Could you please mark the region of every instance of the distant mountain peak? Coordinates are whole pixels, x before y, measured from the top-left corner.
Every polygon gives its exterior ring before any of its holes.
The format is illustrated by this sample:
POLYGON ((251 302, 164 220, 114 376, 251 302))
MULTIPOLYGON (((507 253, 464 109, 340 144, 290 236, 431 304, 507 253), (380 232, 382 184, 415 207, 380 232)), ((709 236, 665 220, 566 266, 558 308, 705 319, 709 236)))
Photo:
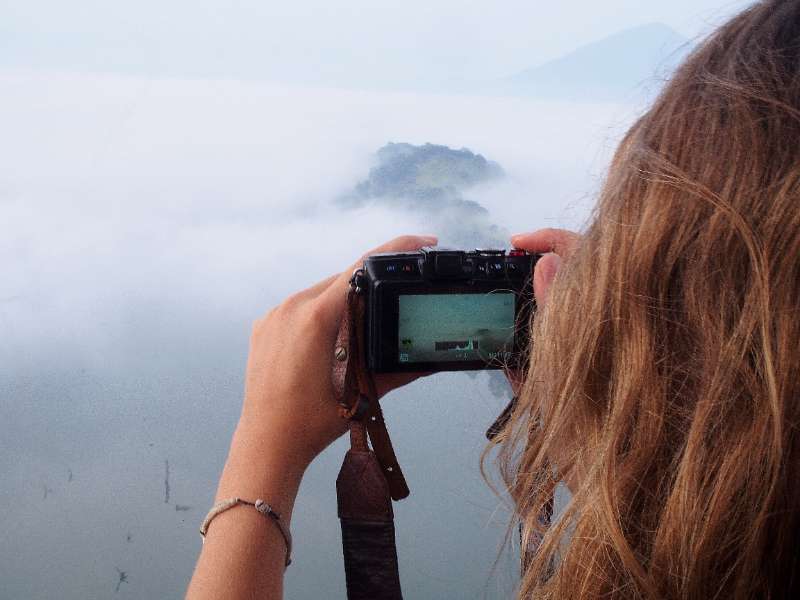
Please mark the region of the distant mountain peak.
POLYGON ((409 212, 422 216, 436 229, 442 243, 468 247, 504 244, 508 234, 491 223, 488 211, 479 203, 464 197, 465 193, 475 186, 498 180, 505 176, 501 165, 465 148, 455 149, 442 145, 428 143, 421 145, 389 142, 375 152, 376 163, 370 170, 367 178, 358 183, 351 192, 339 198, 338 203, 345 208, 358 208, 363 206, 376 205, 409 212))
POLYGON ((597 100, 611 99, 635 92, 638 88, 670 73, 683 60, 691 46, 689 40, 665 24, 656 22, 642 25, 621 31, 602 39, 580 47, 556 59, 523 71, 504 80, 502 84, 506 91, 528 95, 597 100))
POLYGON ((424 202, 433 202, 456 196, 470 187, 503 176, 503 170, 499 165, 466 148, 456 150, 443 145, 427 143, 420 146, 404 143, 389 142, 376 152, 377 164, 370 171, 367 179, 356 185, 354 196, 363 200, 388 197, 412 199, 424 202))

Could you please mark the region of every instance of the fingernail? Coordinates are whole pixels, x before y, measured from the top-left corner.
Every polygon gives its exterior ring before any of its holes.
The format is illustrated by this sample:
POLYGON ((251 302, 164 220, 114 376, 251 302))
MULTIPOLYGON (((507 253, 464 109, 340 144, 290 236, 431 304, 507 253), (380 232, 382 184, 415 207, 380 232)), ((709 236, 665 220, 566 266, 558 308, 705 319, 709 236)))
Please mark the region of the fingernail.
POLYGON ((423 241, 430 243, 435 243, 439 240, 437 236, 430 235, 426 235, 424 236, 420 236, 423 241))

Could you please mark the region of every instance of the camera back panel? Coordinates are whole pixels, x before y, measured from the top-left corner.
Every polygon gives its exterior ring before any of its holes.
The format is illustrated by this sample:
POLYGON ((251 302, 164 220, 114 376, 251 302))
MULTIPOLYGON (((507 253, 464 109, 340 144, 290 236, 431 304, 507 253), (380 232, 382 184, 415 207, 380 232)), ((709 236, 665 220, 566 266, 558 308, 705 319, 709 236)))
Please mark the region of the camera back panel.
POLYGON ((420 251, 369 256, 364 265, 366 304, 365 343, 368 369, 377 372, 429 372, 486 369, 498 369, 504 366, 518 367, 529 341, 528 327, 531 313, 535 308, 532 285, 532 271, 538 257, 519 250, 479 250, 471 251, 425 248, 420 251))

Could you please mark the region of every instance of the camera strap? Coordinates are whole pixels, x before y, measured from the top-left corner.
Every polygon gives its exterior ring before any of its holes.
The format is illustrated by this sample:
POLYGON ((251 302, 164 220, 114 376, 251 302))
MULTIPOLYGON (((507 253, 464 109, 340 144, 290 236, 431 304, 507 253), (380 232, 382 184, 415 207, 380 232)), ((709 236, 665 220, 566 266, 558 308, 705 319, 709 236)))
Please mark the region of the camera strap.
MULTIPOLYGON (((395 454, 386 426, 372 375, 366 368, 366 353, 361 343, 364 338, 365 304, 361 279, 363 272, 358 269, 351 280, 347 296, 346 309, 337 337, 333 373, 333 385, 336 398, 340 406, 340 415, 350 421, 351 439, 355 434, 357 442, 364 439, 363 430, 368 434, 369 441, 388 483, 392 500, 399 500, 408 496, 410 492, 395 454)), ((363 450, 363 445, 357 448, 363 450)))
POLYGON ((366 367, 366 355, 363 347, 365 302, 361 280, 364 271, 357 270, 350 282, 345 309, 334 349, 333 385, 341 416, 349 420, 351 448, 346 454, 336 482, 338 510, 341 525, 347 596, 349 600, 402 600, 397 557, 392 501, 408 497, 409 490, 395 455, 379 403, 375 382, 366 367))

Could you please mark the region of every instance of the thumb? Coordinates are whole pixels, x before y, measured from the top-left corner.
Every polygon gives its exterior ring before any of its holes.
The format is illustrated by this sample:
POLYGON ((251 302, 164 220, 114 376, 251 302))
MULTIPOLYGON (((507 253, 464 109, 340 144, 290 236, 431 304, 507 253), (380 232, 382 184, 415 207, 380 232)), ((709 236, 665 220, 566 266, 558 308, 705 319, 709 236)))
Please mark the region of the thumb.
POLYGON ((534 292, 537 304, 540 308, 544 307, 548 297, 549 289, 561 264, 561 257, 553 253, 544 254, 537 262, 534 271, 534 292))

